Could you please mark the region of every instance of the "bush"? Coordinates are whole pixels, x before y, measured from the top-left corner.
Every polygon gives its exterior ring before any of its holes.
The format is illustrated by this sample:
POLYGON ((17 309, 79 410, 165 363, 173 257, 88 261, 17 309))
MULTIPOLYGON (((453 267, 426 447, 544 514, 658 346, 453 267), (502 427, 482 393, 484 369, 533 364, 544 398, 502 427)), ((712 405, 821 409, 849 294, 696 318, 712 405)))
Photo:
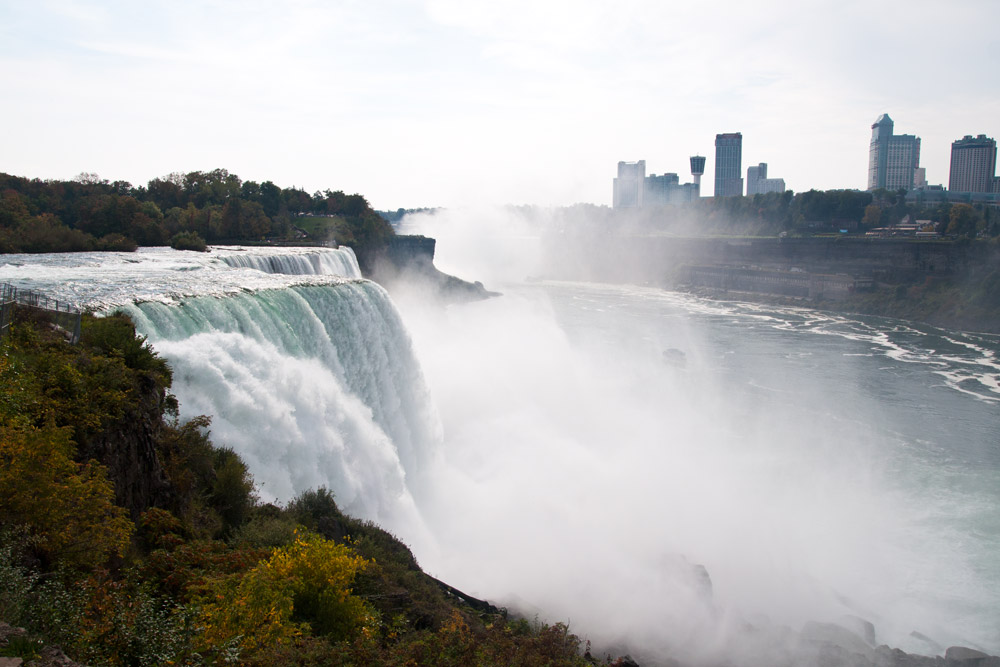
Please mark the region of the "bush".
POLYGON ((188 250, 201 252, 205 252, 207 248, 205 240, 195 232, 179 232, 170 239, 170 247, 179 250, 188 250))
POLYGON ((206 649, 226 644, 237 638, 242 649, 252 652, 278 645, 289 645, 297 637, 304 635, 322 636, 337 641, 350 638, 366 627, 374 626, 374 614, 365 602, 351 593, 351 586, 357 574, 372 565, 344 545, 339 545, 314 535, 299 535, 293 544, 274 550, 271 557, 244 575, 229 576, 210 583, 207 595, 203 599, 201 626, 205 629, 198 642, 206 649))
POLYGON ((124 555, 133 527, 123 509, 114 504, 114 491, 103 466, 94 461, 79 465, 73 461, 74 446, 69 437, 69 428, 48 427, 24 430, 3 426, 0 430, 0 516, 5 526, 25 528, 34 540, 35 549, 48 560, 71 566, 91 567, 102 564, 111 555, 124 555))

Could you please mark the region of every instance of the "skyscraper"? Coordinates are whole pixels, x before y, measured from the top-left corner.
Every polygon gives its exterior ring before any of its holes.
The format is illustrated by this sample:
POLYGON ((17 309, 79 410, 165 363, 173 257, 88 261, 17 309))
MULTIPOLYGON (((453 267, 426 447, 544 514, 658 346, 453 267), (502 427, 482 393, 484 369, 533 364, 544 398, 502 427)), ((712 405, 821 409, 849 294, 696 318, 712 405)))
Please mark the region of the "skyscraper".
POLYGON ((980 134, 974 139, 970 134, 952 143, 948 191, 956 192, 985 193, 994 191, 997 149, 995 140, 980 134))
POLYGON ((646 164, 644 159, 636 162, 628 162, 622 161, 618 162, 618 176, 614 179, 613 188, 613 208, 639 208, 643 206, 646 164))
POLYGON ((887 114, 881 114, 872 126, 872 135, 869 156, 868 190, 883 188, 889 190, 905 189, 910 190, 914 188, 916 172, 919 167, 920 138, 912 135, 893 135, 894 122, 887 114))
POLYGON ((716 134, 715 177, 715 185, 714 196, 741 196, 743 192, 743 183, 741 163, 742 143, 742 133, 737 133, 716 134))
POLYGON ((767 178, 767 163, 759 163, 758 165, 749 167, 747 171, 746 184, 746 192, 747 196, 751 196, 760 192, 759 183, 767 178))

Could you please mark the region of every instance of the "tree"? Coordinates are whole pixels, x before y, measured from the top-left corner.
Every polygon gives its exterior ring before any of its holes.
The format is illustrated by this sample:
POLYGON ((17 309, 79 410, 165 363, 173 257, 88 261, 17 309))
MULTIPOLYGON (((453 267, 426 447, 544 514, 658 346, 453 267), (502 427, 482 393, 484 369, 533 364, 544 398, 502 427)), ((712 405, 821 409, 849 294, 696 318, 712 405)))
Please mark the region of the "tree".
POLYGON ((975 237, 979 226, 982 221, 982 215, 970 205, 966 204, 956 204, 951 208, 947 230, 947 234, 952 235, 971 238, 975 237))
POLYGON ((113 503, 114 491, 103 467, 94 460, 80 465, 73 461, 74 445, 70 439, 70 428, 49 426, 22 429, 4 425, 0 431, 0 522, 8 527, 22 527, 29 531, 42 555, 53 561, 75 566, 93 567, 101 564, 111 555, 124 555, 133 527, 124 510, 113 503))
POLYGON ((862 225, 867 228, 877 227, 880 223, 883 209, 876 204, 870 204, 864 208, 864 215, 862 219, 862 225))

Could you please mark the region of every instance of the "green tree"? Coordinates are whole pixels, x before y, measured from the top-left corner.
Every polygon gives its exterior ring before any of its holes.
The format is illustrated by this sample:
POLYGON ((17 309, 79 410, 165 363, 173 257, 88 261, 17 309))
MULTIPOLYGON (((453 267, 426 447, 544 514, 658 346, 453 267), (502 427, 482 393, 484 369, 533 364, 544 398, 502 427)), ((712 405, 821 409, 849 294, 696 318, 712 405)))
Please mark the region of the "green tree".
POLYGON ((972 238, 976 236, 979 226, 982 222, 982 215, 974 208, 970 205, 966 204, 956 204, 951 208, 947 230, 947 234, 963 237, 972 238))
POLYGON ((94 460, 80 465, 73 461, 75 447, 70 438, 71 429, 51 426, 24 429, 2 425, 0 432, 0 520, 7 527, 18 527, 28 530, 41 554, 54 562, 75 566, 93 567, 101 564, 111 555, 123 555, 128 545, 133 526, 125 515, 125 510, 113 504, 114 492, 103 467, 94 460))

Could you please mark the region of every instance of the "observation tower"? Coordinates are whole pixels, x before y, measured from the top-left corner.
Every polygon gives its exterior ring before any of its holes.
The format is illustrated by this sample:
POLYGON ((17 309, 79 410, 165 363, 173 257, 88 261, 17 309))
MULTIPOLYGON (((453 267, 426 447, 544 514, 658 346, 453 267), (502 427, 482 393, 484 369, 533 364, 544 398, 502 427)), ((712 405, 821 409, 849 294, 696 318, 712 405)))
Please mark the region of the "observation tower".
POLYGON ((696 196, 700 196, 700 183, 701 177, 704 173, 705 169, 706 158, 704 156, 690 156, 690 166, 696 191, 696 196))

